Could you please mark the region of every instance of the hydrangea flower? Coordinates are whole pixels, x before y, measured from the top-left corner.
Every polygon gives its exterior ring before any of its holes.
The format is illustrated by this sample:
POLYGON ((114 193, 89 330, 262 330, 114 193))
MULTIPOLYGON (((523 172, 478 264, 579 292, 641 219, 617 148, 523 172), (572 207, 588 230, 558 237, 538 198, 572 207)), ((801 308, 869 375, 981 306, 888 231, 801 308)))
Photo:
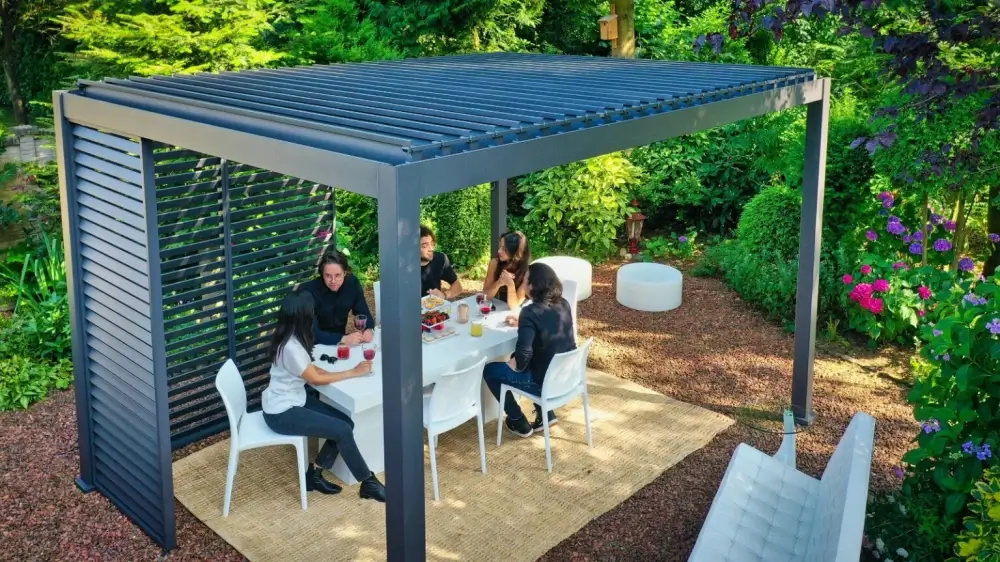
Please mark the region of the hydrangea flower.
POLYGON ((925 434, 935 433, 941 431, 941 429, 939 421, 933 418, 932 418, 924 422, 921 423, 921 427, 925 434))
POLYGON ((958 267, 960 270, 968 272, 973 270, 975 268, 975 264, 972 259, 967 257, 964 257, 958 261, 958 267))
POLYGON ((956 227, 956 226, 955 222, 951 220, 948 220, 944 222, 944 228, 949 231, 955 231, 956 227))
POLYGON ((888 215, 888 210, 886 209, 880 209, 879 211, 879 215, 884 216, 888 215))
POLYGON ((922 300, 927 300, 931 298, 932 294, 931 290, 927 287, 922 284, 917 290, 919 295, 922 300))
POLYGON ((942 223, 944 219, 942 215, 934 213, 930 213, 930 221, 932 225, 938 225, 942 223))
POLYGON ((919 242, 913 242, 909 248, 909 253, 916 255, 922 254, 923 250, 923 245, 919 242))
POLYGON ((872 269, 871 266, 867 264, 863 264, 860 268, 861 273, 866 275, 871 273, 872 269))
POLYGON ((873 292, 873 288, 871 284, 863 283, 859 283, 851 292, 849 296, 853 301, 859 302, 863 299, 871 298, 873 292))
POLYGON ((913 240, 912 236, 908 234, 903 237, 903 242, 908 244, 912 242, 913 240))
POLYGON ((891 223, 901 223, 901 219, 897 216, 893 215, 889 217, 888 221, 891 223))
POLYGON ((876 540, 876 548, 880 551, 884 551, 885 549, 885 543, 879 536, 876 540))
POLYGON ((901 479, 905 478, 905 474, 902 468, 898 466, 893 466, 893 471, 896 476, 901 479))
POLYGON ((932 332, 932 335, 935 337, 941 336, 943 333, 943 331, 936 329, 935 328, 932 332))
POLYGON ((975 449, 975 445, 970 441, 968 441, 962 445, 962 449, 964 453, 969 454, 971 454, 975 449))
POLYGON ((987 299, 983 297, 980 297, 972 293, 964 295, 963 300, 972 305, 984 305, 987 303, 987 299))
POLYGON ((986 326, 987 330, 992 334, 996 335, 1000 335, 1000 318, 994 317, 991 322, 987 323, 986 326))
POLYGON ((887 225, 886 230, 891 234, 898 236, 904 234, 906 230, 905 226, 900 222, 894 222, 890 221, 887 225))
POLYGON ((923 231, 919 230, 918 230, 913 233, 913 239, 916 241, 923 241, 924 237, 923 231))
POLYGON ((977 458, 982 461, 992 457, 992 453, 988 444, 984 444, 977 452, 977 458))
POLYGON ((845 274, 842 278, 843 283, 845 284, 849 284, 853 283, 853 276, 849 274, 845 274))
POLYGON ((941 355, 941 359, 946 362, 950 361, 950 354, 946 353, 942 356, 941 355))
POLYGON ((884 279, 876 279, 873 284, 873 288, 875 292, 888 292, 890 288, 889 282, 884 279))
POLYGON ((876 241, 878 237, 877 233, 873 230, 868 230, 866 233, 866 238, 871 241, 876 241))
POLYGON ((896 552, 900 557, 907 558, 909 553, 904 549, 905 548, 899 547, 896 552))
POLYGON ((944 239, 936 239, 931 247, 936 251, 941 252, 949 251, 952 247, 952 243, 948 240, 944 239))
POLYGON ((685 236, 681 236, 677 239, 680 243, 684 243, 688 242, 688 238, 685 236))
POLYGON ((996 233, 989 233, 988 236, 990 242, 996 243, 1000 243, 1000 234, 996 233))
POLYGON ((917 312, 918 316, 922 318, 926 316, 926 311, 922 309, 919 309, 917 312))
POLYGON ((884 301, 879 298, 870 298, 867 302, 867 309, 875 314, 881 314, 884 310, 884 301))
POLYGON ((909 266, 904 262, 897 262, 893 264, 893 270, 905 269, 908 270, 909 266))

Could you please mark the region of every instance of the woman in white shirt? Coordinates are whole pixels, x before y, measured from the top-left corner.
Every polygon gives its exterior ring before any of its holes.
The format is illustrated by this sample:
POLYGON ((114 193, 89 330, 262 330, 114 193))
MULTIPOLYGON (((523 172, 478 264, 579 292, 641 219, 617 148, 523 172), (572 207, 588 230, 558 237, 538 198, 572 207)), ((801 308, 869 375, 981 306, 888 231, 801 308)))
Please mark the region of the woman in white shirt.
POLYGON ((296 290, 285 297, 280 308, 269 350, 271 360, 270 381, 262 396, 263 417, 267 425, 274 431, 281 434, 325 438, 326 442, 308 468, 306 476, 307 490, 315 490, 325 494, 337 494, 343 489, 322 476, 322 469, 331 470, 338 455, 342 456, 351 473, 360 483, 359 497, 385 502, 385 487, 369 469, 356 444, 353 433, 354 424, 350 417, 320 400, 315 392, 306 393, 306 384, 321 385, 366 375, 371 372, 371 362, 365 361, 350 370, 342 372, 330 372, 313 365, 310 351, 314 343, 315 303, 312 295, 308 291, 296 290))

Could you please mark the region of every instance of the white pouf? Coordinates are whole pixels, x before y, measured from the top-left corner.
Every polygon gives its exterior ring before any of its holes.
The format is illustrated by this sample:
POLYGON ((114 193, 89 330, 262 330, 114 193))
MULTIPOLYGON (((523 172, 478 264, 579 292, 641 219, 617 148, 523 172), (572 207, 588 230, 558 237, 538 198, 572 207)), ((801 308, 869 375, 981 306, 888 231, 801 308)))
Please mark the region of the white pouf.
POLYGON ((561 280, 568 279, 576 281, 578 288, 578 295, 577 300, 581 301, 591 296, 592 290, 592 265, 584 259, 567 256, 550 256, 535 260, 534 263, 543 263, 550 266, 561 280))
POLYGON ((671 310, 680 306, 682 302, 682 273, 676 269, 666 265, 654 263, 633 263, 622 266, 617 273, 616 296, 619 303, 629 308, 642 311, 659 312, 671 310))

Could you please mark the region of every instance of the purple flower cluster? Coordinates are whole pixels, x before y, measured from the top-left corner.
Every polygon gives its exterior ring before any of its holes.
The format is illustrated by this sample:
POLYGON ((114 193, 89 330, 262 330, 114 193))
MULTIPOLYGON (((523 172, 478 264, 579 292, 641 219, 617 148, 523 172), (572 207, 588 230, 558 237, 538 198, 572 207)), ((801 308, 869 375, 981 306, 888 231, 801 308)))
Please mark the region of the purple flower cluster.
POLYGON ((688 238, 685 236, 681 236, 677 238, 680 243, 684 243, 688 242, 688 238))
POLYGON ((898 236, 905 234, 906 230, 905 226, 901 222, 895 221, 897 222, 890 221, 887 225, 886 230, 891 234, 898 236))
POLYGON ((923 253, 923 246, 921 242, 913 242, 909 247, 909 252, 915 255, 919 255, 923 253))
POLYGON ((989 233, 988 236, 989 240, 993 243, 1000 243, 1000 234, 996 233, 989 233))
POLYGON ((990 333, 996 335, 1000 335, 1000 318, 994 317, 991 322, 987 323, 986 327, 990 333))
POLYGON ((987 304, 987 299, 983 297, 980 297, 972 293, 964 295, 963 300, 973 305, 983 305, 987 304))
POLYGON ((884 191, 878 194, 877 199, 881 201, 884 208, 888 209, 893 207, 894 203, 894 196, 889 191, 884 191))
POLYGON ((866 238, 871 241, 875 241, 879 238, 878 237, 877 233, 873 230, 868 230, 866 233, 866 238))
POLYGON ((941 252, 945 252, 951 250, 952 244, 949 240, 943 239, 938 239, 933 242, 932 248, 936 251, 941 252))
POLYGON ((923 241, 924 237, 924 235, 922 231, 918 230, 913 233, 913 239, 916 241, 923 241))
POLYGON ((962 449, 965 454, 975 454, 978 459, 982 461, 992 457, 992 453, 989 444, 985 444, 980 447, 975 445, 970 441, 968 441, 962 445, 962 449))
POLYGON ((933 418, 931 418, 925 422, 921 422, 921 427, 925 434, 935 433, 941 431, 941 429, 939 421, 933 418))
POLYGON ((955 222, 951 220, 948 220, 944 222, 944 228, 947 230, 952 232, 956 230, 956 226, 955 222))
POLYGON ((904 262, 897 262, 893 264, 893 270, 897 270, 901 269, 908 270, 909 266, 904 262))
POLYGON ((973 260, 967 257, 964 257, 959 260, 958 264, 958 268, 963 271, 970 272, 975 268, 975 264, 973 260))
POLYGON ((944 220, 944 218, 941 214, 931 213, 930 217, 930 221, 932 225, 937 225, 941 224, 944 220))

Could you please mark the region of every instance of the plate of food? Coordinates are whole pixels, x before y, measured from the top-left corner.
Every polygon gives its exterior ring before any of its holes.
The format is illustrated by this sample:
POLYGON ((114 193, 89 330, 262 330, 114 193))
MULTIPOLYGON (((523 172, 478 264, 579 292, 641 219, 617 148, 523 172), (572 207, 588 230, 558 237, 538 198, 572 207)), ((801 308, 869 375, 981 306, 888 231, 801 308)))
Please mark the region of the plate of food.
POLYGON ((422 307, 427 310, 434 310, 444 305, 447 301, 435 295, 425 295, 421 300, 422 307))
POLYGON ((450 317, 446 312, 435 310, 422 313, 422 332, 441 331, 444 329, 445 323, 450 317))
POLYGON ((492 330, 503 331, 516 332, 518 328, 515 323, 513 326, 508 320, 509 317, 515 319, 518 317, 511 313, 507 312, 505 313, 489 314, 484 320, 484 327, 492 330))

